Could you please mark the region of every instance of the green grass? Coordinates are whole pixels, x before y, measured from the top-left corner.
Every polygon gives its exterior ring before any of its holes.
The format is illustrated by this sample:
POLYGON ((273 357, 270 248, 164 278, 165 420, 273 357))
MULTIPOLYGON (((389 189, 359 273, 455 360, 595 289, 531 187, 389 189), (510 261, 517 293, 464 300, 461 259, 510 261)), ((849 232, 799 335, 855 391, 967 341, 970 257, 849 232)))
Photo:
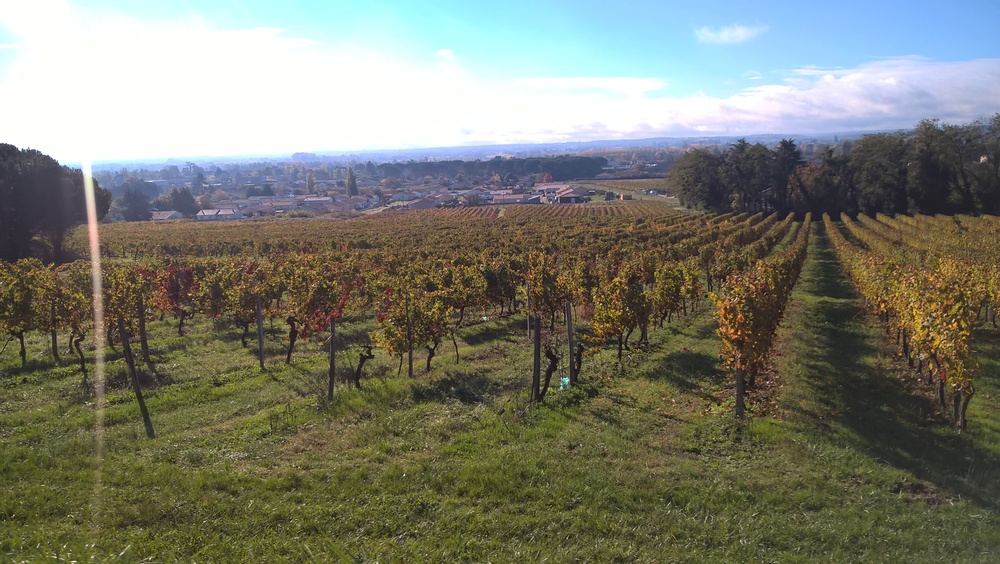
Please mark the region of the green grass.
MULTIPOLYGON (((148 441, 119 356, 111 352, 102 458, 96 455, 94 396, 82 387, 75 368, 50 362, 41 336, 30 341, 32 368, 22 372, 9 349, 0 360, 0 560, 315 561, 689 561, 995 561, 1000 558, 998 370, 998 332, 985 326, 977 337, 983 373, 970 409, 970 432, 960 436, 937 414, 927 392, 908 376, 883 336, 868 323, 822 238, 815 239, 781 331, 774 372, 751 401, 754 418, 742 427, 733 420, 731 380, 719 367, 716 325, 706 302, 698 312, 652 332, 648 349, 629 351, 619 367, 611 350, 585 358, 582 385, 570 391, 553 390, 543 406, 527 405, 531 360, 521 317, 466 327, 460 336, 461 362, 444 342, 430 374, 422 373, 422 354, 416 357, 417 378, 396 377, 397 358, 377 357, 359 391, 340 380, 333 403, 323 401, 327 360, 317 345, 304 343, 290 366, 284 365, 279 333, 267 337, 268 368, 261 373, 252 350, 243 350, 232 332, 209 333, 211 321, 195 320, 191 334, 179 339, 170 321, 152 324, 155 366, 144 368, 143 382, 157 437, 148 441)), ((348 342, 366 329, 360 323, 341 335, 348 342)), ((345 371, 357 356, 347 351, 337 360, 345 371)))

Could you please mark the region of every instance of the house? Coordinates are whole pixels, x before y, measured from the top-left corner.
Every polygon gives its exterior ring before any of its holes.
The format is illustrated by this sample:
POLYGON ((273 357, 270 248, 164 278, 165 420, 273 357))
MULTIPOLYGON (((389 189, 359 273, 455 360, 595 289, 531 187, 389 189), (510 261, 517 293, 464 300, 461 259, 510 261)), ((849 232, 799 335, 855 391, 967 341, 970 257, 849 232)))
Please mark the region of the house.
POLYGON ((153 211, 150 219, 155 221, 168 220, 182 219, 184 215, 179 212, 174 210, 168 210, 166 211, 153 211))
POLYGON ((273 216, 278 212, 270 202, 265 202, 263 203, 257 203, 246 207, 242 209, 242 214, 246 217, 254 217, 273 216))
POLYGON ((589 193, 588 190, 581 188, 565 186, 557 190, 553 201, 554 203, 567 204, 574 204, 583 203, 587 201, 589 193))
POLYGON ((393 202, 407 202, 417 200, 423 198, 424 194, 414 191, 400 191, 393 196, 391 200, 393 202))
POLYGON ((493 194, 492 204, 541 204, 541 196, 537 195, 523 194, 493 194))
POLYGON ((315 204, 330 204, 334 203, 333 197, 329 196, 306 196, 302 201, 302 205, 315 204))
POLYGON ((221 209, 209 209, 199 211, 196 217, 197 221, 215 221, 240 219, 243 215, 238 211, 231 208, 225 208, 221 209))

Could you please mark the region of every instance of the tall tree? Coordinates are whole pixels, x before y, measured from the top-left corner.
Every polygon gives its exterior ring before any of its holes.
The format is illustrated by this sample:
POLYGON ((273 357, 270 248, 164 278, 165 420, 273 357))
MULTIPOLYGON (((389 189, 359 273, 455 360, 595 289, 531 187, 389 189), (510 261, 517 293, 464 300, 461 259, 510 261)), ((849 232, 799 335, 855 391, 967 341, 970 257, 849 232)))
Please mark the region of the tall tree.
POLYGON ((145 194, 139 190, 134 188, 126 188, 121 197, 117 202, 121 210, 125 221, 144 221, 151 219, 151 203, 145 194))
POLYGON ((909 154, 905 137, 900 134, 879 133, 866 135, 854 144, 850 157, 850 167, 856 188, 856 195, 858 206, 861 212, 871 215, 878 213, 894 214, 908 212, 907 191, 907 168, 909 154))
MULTIPOLYGON (((86 204, 83 175, 80 171, 61 166, 56 160, 38 151, 18 148, 8 144, 0 144, 0 259, 10 261, 40 253, 58 261, 64 259, 62 246, 64 235, 69 228, 86 220, 86 204), (33 249, 33 239, 42 237, 50 245, 48 250, 33 249)), ((112 196, 94 181, 98 218, 103 218, 110 206, 112 196)))
POLYGON ((192 216, 198 213, 199 205, 190 188, 186 187, 178 188, 175 187, 162 195, 154 201, 154 207, 159 210, 175 210, 187 216, 192 216))
POLYGON ((784 212, 790 209, 788 184, 791 176, 798 167, 804 164, 801 152, 792 139, 782 139, 774 151, 771 174, 773 189, 769 199, 775 210, 784 212))
POLYGON ((681 204, 687 207, 720 212, 729 210, 729 202, 726 196, 725 188, 719 176, 720 158, 712 152, 705 149, 696 149, 687 152, 677 160, 669 170, 666 179, 671 191, 678 197, 681 204))
POLYGON ((349 167, 347 174, 346 184, 347 196, 357 196, 359 193, 356 178, 353 169, 349 167))
POLYGON ((313 172, 309 171, 306 175, 306 189, 307 193, 311 194, 315 193, 315 182, 313 172))
POLYGON ((911 145, 913 160, 908 162, 907 170, 908 176, 907 190, 910 209, 924 213, 942 212, 949 209, 949 181, 952 175, 944 151, 947 147, 947 142, 938 120, 925 119, 918 123, 914 130, 911 145))
POLYGON ((751 145, 742 137, 726 151, 720 163, 720 176, 731 192, 732 206, 734 210, 754 213, 765 210, 764 200, 771 186, 771 151, 761 144, 751 145))

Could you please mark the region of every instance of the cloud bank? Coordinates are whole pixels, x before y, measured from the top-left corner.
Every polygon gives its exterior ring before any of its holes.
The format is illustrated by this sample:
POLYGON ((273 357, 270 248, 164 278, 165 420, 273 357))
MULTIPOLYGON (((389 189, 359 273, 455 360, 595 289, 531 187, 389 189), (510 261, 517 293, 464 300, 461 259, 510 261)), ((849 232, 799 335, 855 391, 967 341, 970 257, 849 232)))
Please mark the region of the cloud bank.
POLYGON ((2 51, 14 60, 0 77, 0 107, 6 108, 2 142, 39 149, 62 160, 146 158, 177 156, 289 153, 295 151, 346 151, 366 149, 700 135, 735 135, 909 128, 925 117, 960 123, 1000 111, 1000 59, 943 62, 911 57, 875 61, 852 68, 829 69, 806 67, 768 75, 727 96, 670 96, 670 77, 528 77, 500 81, 477 75, 458 54, 446 49, 407 54, 381 53, 362 45, 329 45, 270 28, 216 30, 198 20, 157 24, 100 14, 76 13, 57 2, 48 4, 37 16, 1 11, 0 20, 17 34, 17 48, 2 51))

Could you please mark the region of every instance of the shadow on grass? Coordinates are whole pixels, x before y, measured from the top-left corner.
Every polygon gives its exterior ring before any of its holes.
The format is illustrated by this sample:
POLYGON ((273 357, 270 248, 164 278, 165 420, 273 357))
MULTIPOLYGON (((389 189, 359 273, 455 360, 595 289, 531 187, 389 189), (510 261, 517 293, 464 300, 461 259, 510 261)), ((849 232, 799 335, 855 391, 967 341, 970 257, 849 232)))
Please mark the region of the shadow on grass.
POLYGON ((682 391, 694 394, 704 400, 715 402, 720 400, 706 389, 721 384, 717 355, 681 349, 666 353, 653 369, 647 371, 642 376, 651 379, 659 379, 668 382, 682 391))
POLYGON ((519 342, 527 338, 526 322, 523 318, 515 317, 509 317, 493 323, 483 323, 464 328, 459 332, 459 337, 469 345, 480 345, 488 343, 495 343, 499 341, 519 342))
POLYGON ((414 400, 419 402, 430 401, 446 401, 453 399, 465 404, 491 403, 494 396, 503 389, 491 378, 484 374, 459 370, 449 371, 445 376, 414 384, 412 394, 414 400))
MULTIPOLYGON (((1000 477, 997 472, 998 461, 989 451, 976 447, 974 435, 958 436, 936 412, 936 406, 927 390, 914 390, 913 382, 894 377, 891 362, 870 364, 859 361, 864 358, 882 358, 863 322, 858 298, 827 243, 812 247, 814 267, 805 272, 802 281, 806 302, 801 323, 810 330, 793 338, 802 341, 805 353, 799 355, 804 377, 800 385, 806 386, 819 404, 816 410, 828 415, 848 432, 835 435, 854 447, 892 466, 909 472, 941 489, 961 496, 982 507, 997 508, 1000 497, 1000 477)), ((831 428, 805 401, 788 407, 828 433, 831 428)))
POLYGON ((636 372, 640 377, 668 382, 682 392, 690 393, 713 404, 719 402, 718 391, 727 384, 728 375, 720 368, 718 351, 717 324, 711 314, 704 310, 709 306, 703 306, 699 314, 688 317, 682 317, 656 331, 651 355, 636 372))
MULTIPOLYGON (((169 373, 161 372, 154 366, 149 366, 139 361, 136 365, 136 372, 140 386, 143 391, 151 391, 174 383, 174 379, 169 373)), ((106 374, 105 385, 108 389, 123 389, 132 387, 130 372, 124 362, 120 362, 113 366, 110 366, 106 374)))
POLYGON ((57 362, 50 357, 43 359, 35 359, 29 358, 23 368, 18 360, 16 365, 12 365, 6 369, 0 370, 0 379, 5 378, 11 378, 19 376, 26 375, 62 367, 67 366, 71 363, 65 359, 57 362))

